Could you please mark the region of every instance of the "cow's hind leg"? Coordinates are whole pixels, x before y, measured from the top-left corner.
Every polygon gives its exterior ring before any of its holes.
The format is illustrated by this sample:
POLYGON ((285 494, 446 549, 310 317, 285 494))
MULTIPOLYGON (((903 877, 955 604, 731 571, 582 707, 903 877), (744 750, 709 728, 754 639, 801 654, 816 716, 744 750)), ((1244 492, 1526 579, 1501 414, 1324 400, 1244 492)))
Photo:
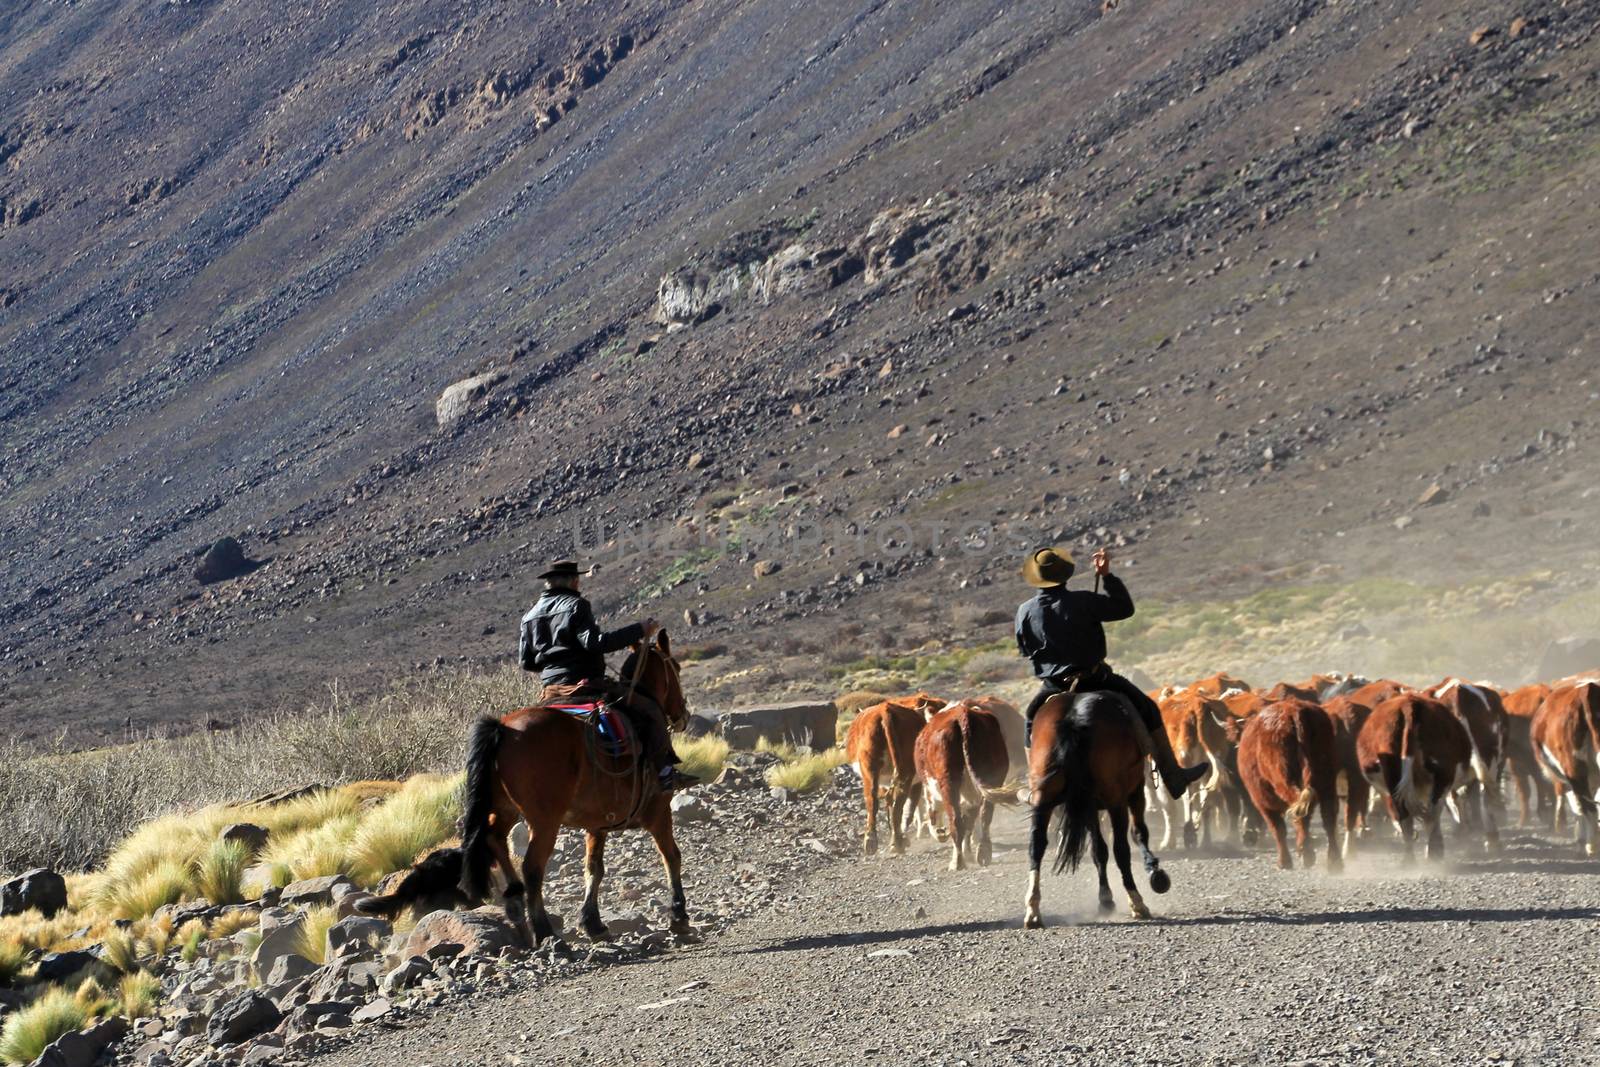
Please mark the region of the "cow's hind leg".
POLYGON ((1129 809, 1136 841, 1141 851, 1142 859, 1149 883, 1153 891, 1159 894, 1167 892, 1170 888, 1171 882, 1167 873, 1161 868, 1159 860, 1151 850, 1149 843, 1150 834, 1146 820, 1144 797, 1142 787, 1130 801, 1129 809))
POLYGON ((585 895, 581 911, 581 919, 585 933, 593 940, 608 937, 608 931, 600 916, 599 897, 601 884, 605 873, 604 856, 606 833, 593 831, 586 833, 585 877, 585 895))
POLYGON ((1328 843, 1327 868, 1330 874, 1339 874, 1343 869, 1338 813, 1339 801, 1336 792, 1331 789, 1318 791, 1318 804, 1322 822, 1328 843))
POLYGON ((876 854, 879 845, 877 832, 878 810, 878 786, 877 775, 870 762, 870 756, 863 756, 861 768, 863 794, 866 817, 863 845, 864 854, 870 856, 876 854))
POLYGON ((1105 915, 1115 911, 1115 905, 1109 884, 1107 871, 1108 855, 1107 843, 1102 833, 1099 812, 1090 812, 1089 817, 1093 855, 1098 877, 1098 910, 1105 915))
POLYGON ((1129 841, 1129 813, 1126 805, 1118 805, 1108 809, 1113 852, 1129 902, 1130 914, 1135 918, 1143 919, 1150 918, 1151 914, 1144 902, 1135 882, 1131 868, 1131 851, 1129 841))
POLYGON ((977 847, 977 861, 980 866, 988 866, 992 860, 993 850, 991 834, 991 824, 995 809, 995 803, 986 796, 980 796, 976 825, 977 847))
POLYGON ((1292 870, 1293 864, 1286 838, 1286 828, 1284 819, 1282 814, 1277 812, 1263 812, 1262 814, 1275 840, 1277 851, 1277 867, 1282 870, 1292 870))
POLYGON ((891 852, 896 855, 904 853, 908 847, 904 830, 904 819, 907 802, 910 791, 909 787, 897 781, 891 786, 889 810, 888 814, 891 824, 891 852))

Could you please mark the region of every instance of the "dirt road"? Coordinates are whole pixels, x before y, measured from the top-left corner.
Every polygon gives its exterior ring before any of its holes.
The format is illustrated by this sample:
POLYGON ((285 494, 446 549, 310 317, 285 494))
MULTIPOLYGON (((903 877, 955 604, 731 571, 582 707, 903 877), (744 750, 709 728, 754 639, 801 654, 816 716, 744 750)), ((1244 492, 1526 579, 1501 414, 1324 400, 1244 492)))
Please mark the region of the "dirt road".
POLYGON ((1025 866, 1019 818, 1002 816, 995 864, 987 869, 948 873, 945 852, 923 844, 909 856, 838 860, 801 879, 790 900, 694 947, 508 994, 473 998, 337 1053, 332 1063, 467 1065, 574 1063, 628 1064, 1397 1063, 1600 1064, 1600 865, 1530 837, 1515 837, 1499 859, 1464 858, 1444 869, 1399 870, 1387 854, 1360 859, 1337 880, 1316 872, 1276 873, 1266 854, 1215 851, 1200 859, 1167 853, 1174 889, 1164 897, 1148 895, 1156 920, 1095 919, 1092 870, 1046 880, 1046 931, 1020 929, 1025 866))

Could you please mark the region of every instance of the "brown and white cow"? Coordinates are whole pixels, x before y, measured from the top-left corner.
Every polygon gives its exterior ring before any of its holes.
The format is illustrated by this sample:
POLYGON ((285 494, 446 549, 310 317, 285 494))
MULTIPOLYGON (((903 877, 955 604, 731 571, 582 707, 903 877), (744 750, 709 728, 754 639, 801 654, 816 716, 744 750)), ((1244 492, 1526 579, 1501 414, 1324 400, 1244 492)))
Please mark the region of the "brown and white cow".
POLYGON ((1543 810, 1548 804, 1554 808, 1554 791, 1544 776, 1532 744, 1531 729, 1533 717, 1553 689, 1544 683, 1533 683, 1507 693, 1502 700, 1507 716, 1507 771, 1519 802, 1519 829, 1531 826, 1531 815, 1543 810))
POLYGON ((1211 676, 1194 681, 1185 688, 1205 696, 1220 698, 1230 692, 1241 692, 1250 691, 1252 687, 1246 682, 1225 672, 1219 672, 1211 676))
POLYGON ((943 808, 949 829, 952 851, 950 870, 961 870, 965 865, 964 855, 974 843, 975 858, 980 865, 987 865, 992 855, 990 828, 995 802, 1010 803, 1016 799, 1001 792, 1010 766, 1002 729, 995 715, 971 704, 956 702, 932 717, 919 735, 914 750, 916 768, 922 780, 926 806, 943 808))
POLYGON ((1489 850, 1499 849, 1497 813, 1503 818, 1504 806, 1500 783, 1506 757, 1507 716, 1499 693, 1491 687, 1469 683, 1457 678, 1449 678, 1424 692, 1447 704, 1467 731, 1472 745, 1471 778, 1459 784, 1452 800, 1462 826, 1482 833, 1489 850))
POLYGON ((1374 709, 1381 703, 1395 696, 1414 691, 1412 687, 1400 682, 1388 679, 1382 679, 1369 682, 1346 694, 1356 701, 1374 709))
POLYGON ((1310 843, 1309 818, 1314 807, 1319 812, 1328 840, 1328 870, 1338 872, 1342 866, 1337 820, 1337 760, 1332 722, 1319 704, 1292 698, 1269 705, 1246 722, 1239 742, 1238 767, 1245 791, 1273 834, 1277 847, 1279 869, 1293 868, 1285 835, 1285 819, 1294 822, 1297 850, 1304 866, 1314 864, 1314 851, 1310 843))
POLYGON ((1600 805, 1600 678, 1555 688, 1542 703, 1531 724, 1531 741, 1542 768, 1551 781, 1565 789, 1567 802, 1579 824, 1579 844, 1591 855, 1600 854, 1600 821, 1597 810, 1600 805))
POLYGON ((1384 800, 1390 816, 1399 826, 1405 845, 1407 863, 1415 859, 1413 819, 1422 818, 1426 832, 1428 859, 1442 859, 1444 843, 1439 819, 1446 799, 1471 773, 1472 744, 1467 731, 1448 706, 1433 698, 1414 692, 1391 697, 1375 706, 1357 736, 1357 753, 1363 775, 1384 800))
POLYGON ((1025 767, 1027 763, 1027 753, 1025 743, 1026 726, 1022 713, 1012 704, 993 694, 987 694, 968 701, 970 705, 991 713, 998 720, 1005 740, 1008 759, 1013 767, 1025 767))
POLYGON ((1355 853, 1358 836, 1367 833, 1367 817, 1372 788, 1362 772, 1357 750, 1357 738, 1372 709, 1347 695, 1330 698, 1323 706, 1333 727, 1339 789, 1345 800, 1345 833, 1344 849, 1346 856, 1355 853))
POLYGON ((887 701, 863 709, 851 724, 846 737, 846 756, 861 775, 866 814, 863 848, 866 855, 876 854, 879 845, 877 825, 880 791, 886 788, 891 836, 891 851, 898 854, 905 851, 904 815, 907 801, 915 802, 919 793, 914 751, 917 738, 927 722, 920 710, 896 701, 887 701))
POLYGON ((1225 703, 1190 689, 1158 691, 1157 701, 1171 747, 1180 766, 1208 762, 1212 768, 1210 776, 1190 789, 1183 798, 1173 798, 1158 781, 1155 798, 1165 811, 1166 829, 1162 847, 1170 847, 1176 837, 1181 836, 1185 847, 1211 844, 1211 815, 1218 814, 1230 823, 1230 837, 1237 837, 1237 823, 1228 819, 1224 792, 1230 776, 1228 755, 1233 745, 1225 726, 1230 714, 1225 703))

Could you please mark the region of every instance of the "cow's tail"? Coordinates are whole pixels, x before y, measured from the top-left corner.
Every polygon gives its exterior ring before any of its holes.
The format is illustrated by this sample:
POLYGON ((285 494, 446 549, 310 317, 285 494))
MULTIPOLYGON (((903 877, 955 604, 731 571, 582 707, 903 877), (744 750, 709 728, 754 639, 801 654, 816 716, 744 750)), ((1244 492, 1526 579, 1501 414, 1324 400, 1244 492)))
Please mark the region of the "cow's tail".
MULTIPOLYGON (((1078 868, 1098 818, 1089 763, 1089 746, 1090 724, 1073 712, 1069 712, 1063 719, 1057 738, 1055 766, 1065 783, 1058 802, 1064 810, 1063 826, 1054 868, 1057 873, 1078 868)), ((1051 812, 1048 808, 1035 810, 1035 818, 1048 818, 1051 812)))
POLYGON ((1300 791, 1296 800, 1286 813, 1287 818, 1297 821, 1307 818, 1317 800, 1317 795, 1312 778, 1310 756, 1311 751, 1305 731, 1305 714, 1298 712, 1291 716, 1296 746, 1295 762, 1297 762, 1300 791))
POLYGON ((960 735, 963 759, 968 773, 976 789, 990 802, 1010 806, 1018 803, 1017 793, 1000 788, 1003 783, 987 783, 982 780, 972 758, 969 737, 971 730, 970 711, 965 711, 958 718, 958 727, 960 735))
POLYGON ((498 784, 497 759, 504 728, 498 720, 485 716, 476 723, 470 735, 464 790, 464 812, 461 826, 463 856, 460 889, 471 901, 483 901, 489 894, 492 857, 489 846, 489 822, 493 806, 494 791, 498 784))
POLYGON ((1415 735, 1415 709, 1407 706, 1402 712, 1402 728, 1400 749, 1401 765, 1399 777, 1392 795, 1402 812, 1425 817, 1431 807, 1431 782, 1425 768, 1420 766, 1421 754, 1417 749, 1415 735))

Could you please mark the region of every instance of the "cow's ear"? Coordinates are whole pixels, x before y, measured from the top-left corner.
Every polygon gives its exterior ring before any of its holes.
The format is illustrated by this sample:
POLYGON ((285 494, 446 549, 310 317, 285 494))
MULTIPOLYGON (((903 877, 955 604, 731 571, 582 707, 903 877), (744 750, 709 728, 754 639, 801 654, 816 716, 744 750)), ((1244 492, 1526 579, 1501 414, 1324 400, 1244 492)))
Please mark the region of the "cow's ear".
POLYGON ((659 629, 656 638, 656 646, 663 654, 669 656, 671 655, 669 637, 666 629, 659 629))

